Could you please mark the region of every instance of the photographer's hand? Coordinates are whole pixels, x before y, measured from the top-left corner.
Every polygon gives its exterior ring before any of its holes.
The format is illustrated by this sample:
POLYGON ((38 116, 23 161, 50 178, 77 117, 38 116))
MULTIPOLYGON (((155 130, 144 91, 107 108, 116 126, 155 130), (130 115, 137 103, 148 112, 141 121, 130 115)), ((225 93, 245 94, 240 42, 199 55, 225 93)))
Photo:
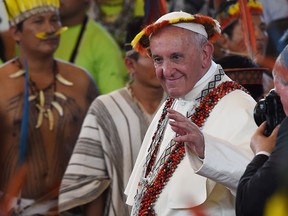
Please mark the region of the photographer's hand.
POLYGON ((260 152, 263 151, 268 153, 271 154, 271 153, 274 149, 278 132, 279 126, 275 127, 275 128, 269 137, 265 136, 264 133, 266 125, 266 122, 263 122, 259 127, 254 134, 251 139, 250 146, 255 155, 260 152))

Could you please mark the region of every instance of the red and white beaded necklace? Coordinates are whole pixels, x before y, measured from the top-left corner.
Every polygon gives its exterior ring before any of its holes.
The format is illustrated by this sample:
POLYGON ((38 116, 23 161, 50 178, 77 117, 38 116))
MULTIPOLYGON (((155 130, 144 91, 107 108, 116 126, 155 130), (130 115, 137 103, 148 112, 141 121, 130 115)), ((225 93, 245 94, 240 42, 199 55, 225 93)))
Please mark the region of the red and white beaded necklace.
MULTIPOLYGON (((148 185, 148 182, 144 183, 145 187, 141 197, 140 197, 141 201, 139 205, 139 209, 137 211, 137 215, 141 216, 148 215, 156 215, 153 207, 159 195, 162 191, 179 164, 185 156, 185 148, 183 142, 176 142, 172 140, 172 144, 169 146, 173 146, 173 147, 169 155, 160 169, 153 182, 148 185)), ((222 97, 234 90, 239 89, 247 92, 247 90, 238 84, 232 81, 227 81, 220 84, 205 96, 201 101, 199 106, 195 108, 195 112, 192 114, 191 119, 199 128, 203 127, 204 123, 212 110, 222 97)), ((154 149, 146 169, 145 174, 145 178, 151 173, 154 165, 159 148, 163 138, 164 132, 163 126, 165 119, 167 123, 166 114, 167 116, 167 111, 172 105, 175 99, 171 98, 168 98, 162 113, 155 132, 152 139, 153 144, 157 136, 157 142, 154 149)))

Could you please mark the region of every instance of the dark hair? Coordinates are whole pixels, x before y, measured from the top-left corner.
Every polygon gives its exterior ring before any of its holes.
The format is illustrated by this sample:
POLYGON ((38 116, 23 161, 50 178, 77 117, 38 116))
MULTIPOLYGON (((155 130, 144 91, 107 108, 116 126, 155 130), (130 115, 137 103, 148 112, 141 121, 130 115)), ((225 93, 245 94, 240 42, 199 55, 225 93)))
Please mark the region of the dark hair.
POLYGON ((134 59, 136 61, 138 61, 139 57, 139 53, 133 50, 129 50, 131 51, 126 52, 126 57, 128 57, 134 59))
POLYGON ((250 58, 246 56, 236 55, 228 55, 230 56, 225 56, 220 58, 214 61, 219 64, 223 67, 223 69, 240 68, 258 68, 259 66, 250 58))
POLYGON ((238 22, 240 21, 236 20, 233 22, 224 29, 222 30, 222 34, 227 34, 229 38, 233 38, 232 37, 233 30, 236 24, 238 24, 238 22))
POLYGON ((6 61, 5 56, 5 49, 4 44, 1 37, 0 38, 0 58, 4 63, 6 61))
POLYGON ((139 32, 143 29, 144 25, 144 21, 145 21, 143 16, 139 16, 134 18, 127 24, 126 33, 125 46, 126 56, 131 58, 137 61, 139 57, 139 53, 135 51, 133 51, 133 49, 130 43, 139 32))
MULTIPOLYGON (((216 12, 216 16, 226 10, 227 6, 228 8, 229 6, 237 3, 237 0, 233 0, 229 1, 224 1, 220 4, 219 8, 216 12)), ((224 33, 228 35, 230 39, 232 37, 232 33, 235 26, 239 22, 237 18, 236 20, 229 24, 226 28, 222 30, 222 34, 224 34, 224 33)))
POLYGON ((134 17, 127 25, 126 32, 127 30, 126 39, 126 43, 130 43, 139 32, 143 29, 145 24, 144 23, 144 17, 142 16, 137 16, 139 17, 134 17))
POLYGON ((16 25, 16 29, 21 32, 23 31, 23 22, 25 21, 23 21, 21 22, 16 25))
POLYGON ((239 1, 235 0, 228 0, 230 1, 225 0, 221 2, 216 12, 216 15, 222 12, 229 6, 237 3, 239 1))
POLYGON ((228 55, 230 56, 226 56, 222 57, 214 61, 221 65, 224 70, 229 77, 240 84, 249 91, 252 97, 257 101, 263 97, 264 90, 262 82, 262 78, 263 74, 267 72, 267 69, 263 68, 261 68, 250 58, 246 56, 234 55, 228 55))

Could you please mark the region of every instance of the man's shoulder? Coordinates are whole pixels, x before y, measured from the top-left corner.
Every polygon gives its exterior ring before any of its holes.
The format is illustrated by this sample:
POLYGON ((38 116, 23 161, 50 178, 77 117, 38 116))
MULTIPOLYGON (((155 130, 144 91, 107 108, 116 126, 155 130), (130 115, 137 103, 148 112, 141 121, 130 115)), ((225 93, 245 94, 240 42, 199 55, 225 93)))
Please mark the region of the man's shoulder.
POLYGON ((74 83, 81 83, 83 89, 84 85, 88 84, 89 83, 94 83, 96 88, 96 86, 95 82, 91 76, 85 69, 81 67, 66 61, 58 59, 56 59, 58 67, 59 72, 61 75, 74 83))
POLYGON ((101 103, 102 103, 109 106, 113 104, 117 104, 117 106, 121 106, 123 100, 127 100, 127 96, 128 98, 129 96, 127 91, 124 86, 123 88, 120 88, 108 93, 104 94, 101 95, 96 98, 96 101, 101 101, 101 103))
POLYGON ((228 113, 234 117, 238 118, 240 116, 244 116, 248 115, 253 116, 253 111, 256 104, 256 102, 250 95, 243 91, 239 89, 237 89, 227 94, 219 100, 212 112, 211 115, 214 115, 214 110, 217 114, 220 111, 224 113, 228 113))
POLYGON ((83 76, 88 76, 88 72, 82 67, 77 65, 64 60, 59 59, 55 59, 58 65, 60 72, 65 74, 66 73, 67 73, 71 74, 72 72, 77 74, 74 75, 80 76, 82 75, 83 76))
POLYGON ((9 78, 10 79, 12 74, 16 73, 17 71, 16 72, 16 67, 13 66, 14 59, 10 60, 6 62, 1 65, 0 66, 0 78, 2 81, 6 79, 7 78, 9 78))
POLYGON ((230 103, 234 105, 243 105, 245 104, 251 106, 251 105, 254 106, 256 105, 256 101, 254 100, 250 94, 242 89, 234 89, 236 90, 232 91, 224 97, 223 96, 223 100, 227 103, 230 103))
POLYGON ((88 19, 87 28, 86 32, 87 31, 89 32, 93 33, 91 32, 96 32, 100 34, 105 34, 106 36, 106 34, 110 35, 111 34, 107 31, 109 30, 106 30, 104 26, 103 26, 99 23, 94 20, 90 19, 88 19))

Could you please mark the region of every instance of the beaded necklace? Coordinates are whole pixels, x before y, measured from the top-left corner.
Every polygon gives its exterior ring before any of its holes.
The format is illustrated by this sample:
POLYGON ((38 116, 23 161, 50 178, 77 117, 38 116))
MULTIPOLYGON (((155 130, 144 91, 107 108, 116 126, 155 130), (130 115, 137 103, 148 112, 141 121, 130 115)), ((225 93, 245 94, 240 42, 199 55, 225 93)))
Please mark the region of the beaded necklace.
MULTIPOLYGON (((43 122, 44 117, 48 119, 49 129, 51 132, 54 127, 54 116, 52 111, 53 107, 58 113, 61 118, 64 115, 63 108, 57 100, 58 98, 66 102, 67 98, 63 93, 57 92, 57 81, 62 84, 67 86, 71 86, 74 84, 67 80, 59 73, 57 63, 54 59, 53 64, 53 81, 46 87, 42 89, 38 88, 36 82, 32 80, 30 76, 28 81, 30 92, 29 97, 29 101, 35 100, 36 102, 35 106, 38 111, 37 124, 36 122, 35 128, 40 128, 43 122), (53 93, 53 97, 49 104, 48 108, 45 107, 46 101, 44 92, 49 91, 47 90, 52 89, 53 93)), ((15 79, 25 74, 25 72, 19 58, 14 61, 19 69, 20 70, 10 75, 10 78, 15 79)))
POLYGON ((133 83, 129 82, 126 87, 127 87, 127 89, 130 94, 132 99, 141 111, 143 114, 146 124, 149 125, 151 122, 153 118, 154 114, 150 114, 146 111, 144 107, 141 103, 135 96, 131 85, 133 83))
MULTIPOLYGON (((167 159, 162 166, 154 180, 151 184, 146 184, 146 190, 143 194, 138 213, 139 216, 149 215, 156 215, 153 207, 157 199, 167 183, 179 164, 185 156, 185 148, 183 142, 176 142, 173 140, 171 140, 173 147, 170 154, 167 159)), ((222 97, 234 90, 239 89, 247 92, 247 90, 238 84, 232 81, 227 81, 220 84, 205 96, 201 101, 199 106, 195 110, 191 117, 192 122, 194 122, 198 127, 202 128, 211 111, 222 97)), ((167 114, 167 110, 173 105, 174 99, 172 98, 168 98, 157 126, 156 132, 154 134, 152 140, 152 144, 158 133, 160 128, 167 114)), ((160 138, 156 145, 153 153, 150 160, 145 173, 145 177, 147 177, 151 171, 156 159, 160 144, 163 138, 163 132, 160 138)))
MULTIPOLYGON (((52 109, 54 101, 56 101, 56 97, 53 93, 53 98, 51 103, 49 104, 48 108, 45 108, 45 97, 44 92, 48 91, 50 88, 54 92, 56 92, 56 87, 57 89, 56 82, 56 76, 58 73, 58 69, 57 65, 54 60, 53 67, 53 81, 46 87, 42 89, 38 88, 38 87, 35 81, 33 81, 30 76, 29 79, 29 86, 31 93, 29 97, 29 101, 34 100, 35 98, 36 102, 36 105, 35 105, 38 111, 38 115, 37 122, 35 128, 40 128, 40 125, 41 127, 43 121, 43 117, 48 118, 49 128, 51 130, 53 129, 54 121, 54 117, 52 113, 52 109)), ((61 107, 58 112, 59 112, 60 116, 62 116, 63 110, 59 103, 59 107, 61 107)))

